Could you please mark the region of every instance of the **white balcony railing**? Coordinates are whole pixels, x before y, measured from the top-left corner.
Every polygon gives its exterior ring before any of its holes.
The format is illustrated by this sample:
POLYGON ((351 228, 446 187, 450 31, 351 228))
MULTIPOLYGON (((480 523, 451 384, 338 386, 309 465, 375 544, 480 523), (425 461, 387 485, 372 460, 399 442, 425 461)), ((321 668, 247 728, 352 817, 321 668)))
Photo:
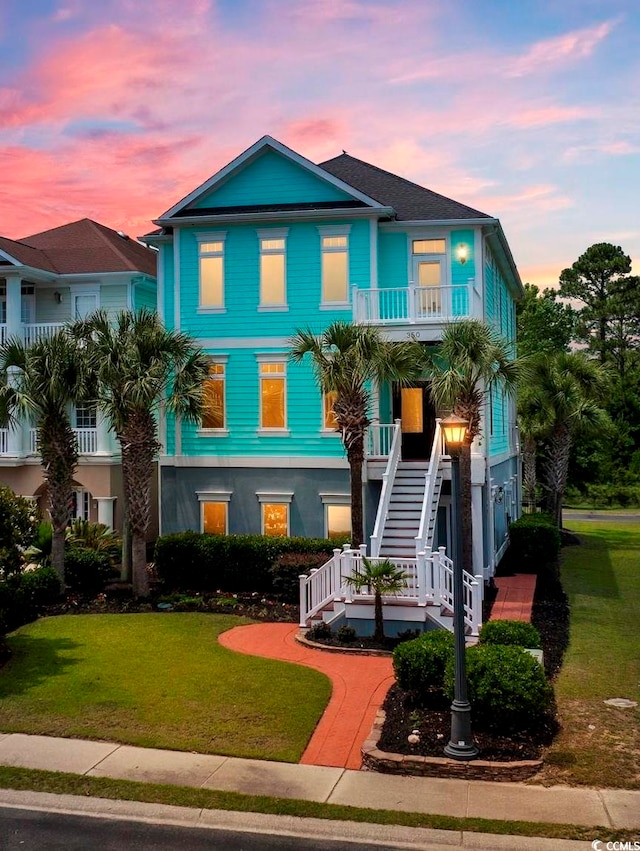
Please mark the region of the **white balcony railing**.
MULTIPOLYGON (((97 451, 97 428, 82 428, 73 430, 76 438, 79 455, 95 454, 97 451)), ((30 444, 29 448, 30 454, 35 454, 39 451, 38 446, 37 429, 30 429, 30 444)))
POLYGON ((418 287, 411 285, 407 287, 362 290, 354 288, 354 319, 355 323, 376 324, 395 324, 438 323, 452 319, 480 315, 481 307, 480 295, 475 286, 475 279, 471 278, 464 284, 418 287))
POLYGON ((24 324, 23 328, 25 345, 29 345, 49 338, 64 327, 64 323, 32 323, 28 324, 24 324))

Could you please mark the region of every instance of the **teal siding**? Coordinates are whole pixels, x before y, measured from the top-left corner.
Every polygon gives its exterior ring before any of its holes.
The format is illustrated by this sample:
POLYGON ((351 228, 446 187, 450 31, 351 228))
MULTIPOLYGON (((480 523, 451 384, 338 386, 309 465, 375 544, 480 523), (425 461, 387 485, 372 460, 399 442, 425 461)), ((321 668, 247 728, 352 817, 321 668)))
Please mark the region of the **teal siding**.
POLYGON ((467 316, 470 311, 469 296, 470 296, 468 284, 470 278, 475 278, 474 234, 473 230, 451 231, 450 243, 451 293, 451 308, 454 316, 467 316), (464 244, 467 248, 468 260, 463 264, 459 261, 457 254, 460 244, 464 244))
POLYGON ((290 160, 273 151, 266 151, 239 171, 233 174, 215 190, 204 195, 191 206, 195 208, 222 206, 257 205, 320 201, 337 201, 354 200, 351 196, 309 172, 290 160))
POLYGON ((144 284, 136 284, 134 287, 134 310, 138 311, 144 308, 150 310, 155 311, 157 306, 156 290, 144 284))
POLYGON ((395 288, 408 286, 408 245, 407 234, 402 232, 383 232, 378 235, 378 288, 395 288))
MULTIPOLYGON (((505 281, 491 253, 487 251, 485 270, 485 300, 487 321, 504 339, 515 340, 515 307, 513 298, 505 281)), ((489 436, 489 451, 491 456, 506 452, 512 448, 510 438, 511 430, 509 420, 511 405, 510 401, 504 394, 501 388, 494 388, 491 400, 493 428, 489 436)))
POLYGON ((173 252, 173 244, 163 244, 160 246, 159 267, 161 263, 163 274, 163 303, 164 321, 165 327, 170 329, 174 327, 175 283, 173 252))
MULTIPOLYGON (((199 338, 262 336, 291 336, 297 328, 310 326, 319 333, 334 319, 351 319, 351 306, 319 311, 321 288, 321 259, 320 236, 315 223, 296 223, 289 226, 286 247, 286 285, 288 311, 259 311, 259 242, 255 225, 235 225, 227 227, 224 251, 225 312, 219 313, 199 309, 198 244, 193 229, 186 229, 181 236, 181 330, 199 338)), ((349 273, 351 286, 365 287, 370 283, 369 225, 367 221, 357 220, 352 222, 349 238, 349 273)), ((325 224, 350 224, 343 220, 325 224)))
MULTIPOLYGON (((197 426, 182 424, 182 450, 184 455, 249 456, 282 456, 341 457, 345 454, 338 435, 322 436, 322 399, 309 362, 300 364, 287 363, 287 426, 290 435, 259 435, 259 371, 255 348, 247 349, 236 349, 223 353, 229 357, 226 364, 226 412, 228 436, 199 436, 197 426)), ((274 354, 282 354, 283 349, 273 349, 274 354)), ((260 349, 260 353, 268 353, 269 349, 260 349)))

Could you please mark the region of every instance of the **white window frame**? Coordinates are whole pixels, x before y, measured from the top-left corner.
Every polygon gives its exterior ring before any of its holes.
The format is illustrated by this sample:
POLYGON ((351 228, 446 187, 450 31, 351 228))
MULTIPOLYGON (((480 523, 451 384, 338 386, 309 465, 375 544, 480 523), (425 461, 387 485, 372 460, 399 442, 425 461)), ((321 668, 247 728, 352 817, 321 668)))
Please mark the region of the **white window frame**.
POLYGON ((207 503, 226 503, 227 507, 225 515, 225 535, 229 535, 229 505, 233 491, 224 491, 196 491, 199 504, 200 524, 200 532, 204 534, 204 505, 207 503))
POLYGON ((97 429, 98 416, 97 405, 89 403, 76 403, 73 407, 73 417, 76 429, 97 429), (78 425, 78 408, 82 411, 89 411, 92 409, 94 413, 94 421, 93 425, 78 425))
POLYGON ((327 226, 316 226, 320 237, 320 310, 330 310, 350 307, 350 291, 351 287, 350 276, 350 239, 351 225, 325 225, 327 226), (327 253, 345 253, 347 273, 345 300, 329 301, 325 300, 325 291, 324 280, 322 270, 323 262, 323 256, 327 253), (346 237, 346 247, 325 247, 323 244, 325 237, 342 237, 346 237))
POLYGON ((264 504, 287 505, 287 528, 286 537, 291 537, 290 526, 290 507, 294 494, 293 492, 274 492, 258 491, 256 496, 260 505, 260 510, 261 534, 265 535, 264 526, 264 504))
POLYGON ((323 505, 324 525, 324 535, 327 539, 329 534, 328 511, 330 506, 342 506, 346 505, 351 506, 351 499, 350 494, 343 493, 321 492, 319 495, 323 505))
POLYGON ((287 246, 288 228, 269 228, 267 229, 259 229, 256 231, 258 239, 259 253, 259 297, 258 312, 279 312, 288 311, 287 290, 287 246), (265 303, 262 302, 263 291, 262 272, 262 256, 283 256, 283 302, 265 303), (268 240, 283 240, 284 244, 282 248, 263 248, 263 242, 268 240))
POLYGON ((197 313, 212 313, 217 314, 222 313, 226 313, 226 282, 225 267, 226 241, 227 231, 212 231, 208 232, 197 232, 195 236, 198 246, 198 302, 197 313), (202 289, 200 259, 208 257, 220 257, 222 261, 221 300, 221 305, 208 305, 202 303, 202 289), (222 249, 214 251, 202 251, 202 245, 211 242, 218 242, 222 243, 222 249))
POLYGON ((91 519, 91 503, 92 499, 91 494, 87 489, 78 489, 73 492, 75 500, 75 508, 74 512, 70 517, 71 522, 77 519, 87 520, 87 521, 91 519))
POLYGON ((205 428, 201 424, 197 431, 198 437, 225 437, 229 435, 227 423, 227 365, 229 356, 216 354, 208 357, 210 365, 219 365, 223 366, 224 371, 221 376, 208 376, 204 381, 222 381, 223 385, 223 414, 224 424, 222 428, 205 428))
MULTIPOLYGON (((257 433, 264 436, 288 436, 290 433, 288 426, 288 394, 287 371, 288 356, 283 353, 258 353, 256 357, 258 369, 259 419, 257 433), (282 373, 273 374, 272 377, 281 377, 284 383, 284 426, 275 428, 262 426, 263 416, 263 405, 262 382, 263 376, 261 372, 261 365, 275 363, 283 364, 284 369, 282 373)), ((266 374, 265 378, 271 377, 266 374)))
POLYGON ((95 307, 90 313, 100 309, 101 304, 100 295, 100 286, 93 284, 89 285, 74 285, 70 286, 71 314, 72 321, 75 321, 77 317, 77 302, 78 298, 90 296, 95 297, 95 307))

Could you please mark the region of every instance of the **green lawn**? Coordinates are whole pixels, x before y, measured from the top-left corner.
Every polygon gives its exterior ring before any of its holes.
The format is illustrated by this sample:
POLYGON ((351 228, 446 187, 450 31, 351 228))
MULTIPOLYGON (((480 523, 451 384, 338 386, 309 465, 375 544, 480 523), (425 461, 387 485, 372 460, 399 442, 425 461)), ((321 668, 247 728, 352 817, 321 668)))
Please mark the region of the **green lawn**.
POLYGON ((570 644, 555 689, 563 729, 548 755, 548 765, 543 778, 599 786, 640 788, 640 716, 637 709, 619 709, 605 706, 604 699, 619 697, 640 701, 640 533, 636 525, 628 522, 581 522, 568 519, 565 525, 580 536, 582 545, 564 548, 561 567, 563 584, 569 598, 571 610, 570 644))
POLYGON ((301 666, 237 654, 218 645, 218 634, 246 621, 238 617, 191 613, 117 615, 75 615, 46 618, 24 626, 7 638, 14 657, 0 672, 0 730, 117 741, 142 746, 297 762, 330 696, 330 682, 324 675, 301 666))

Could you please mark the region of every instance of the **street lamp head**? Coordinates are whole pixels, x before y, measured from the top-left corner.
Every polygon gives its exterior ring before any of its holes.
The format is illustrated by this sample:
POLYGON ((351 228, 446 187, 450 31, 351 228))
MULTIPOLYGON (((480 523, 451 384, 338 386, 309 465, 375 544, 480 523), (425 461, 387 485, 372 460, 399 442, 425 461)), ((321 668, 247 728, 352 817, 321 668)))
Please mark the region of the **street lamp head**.
POLYGON ((452 414, 441 420, 441 427, 445 438, 447 449, 456 451, 460 449, 466 438, 469 421, 452 414))

